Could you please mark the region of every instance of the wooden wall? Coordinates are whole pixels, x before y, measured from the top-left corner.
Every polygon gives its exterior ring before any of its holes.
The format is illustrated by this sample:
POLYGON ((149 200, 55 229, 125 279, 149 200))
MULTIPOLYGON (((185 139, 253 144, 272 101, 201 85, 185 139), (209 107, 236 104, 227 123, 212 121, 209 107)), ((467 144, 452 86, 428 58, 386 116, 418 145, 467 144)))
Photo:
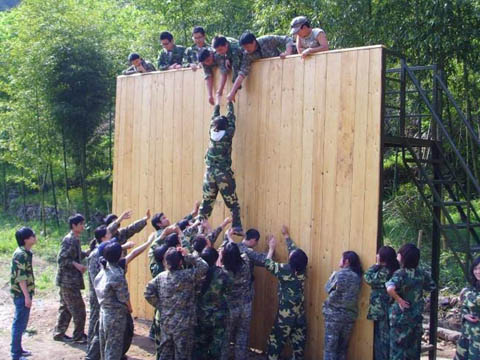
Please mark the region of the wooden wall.
MULTIPOLYGON (((306 305, 308 316, 308 359, 319 359, 322 355, 324 330, 323 326, 322 305, 326 295, 324 286, 331 272, 336 269, 343 251, 352 249, 360 254, 365 269, 375 261, 379 206, 380 171, 382 46, 332 51, 311 56, 304 61, 298 56, 282 59, 267 59, 256 62, 236 101, 237 131, 234 139, 233 162, 244 228, 254 227, 260 230, 262 237, 258 250, 266 250, 265 235, 273 232, 281 240, 280 230, 282 223, 289 226, 293 238, 309 255, 308 282, 306 292, 306 305)), ((186 69, 117 78, 117 89, 113 207, 118 214, 125 209, 133 209, 135 218, 142 217, 148 207, 154 212, 163 211, 173 222, 191 211, 194 201, 202 198, 203 157, 208 144, 209 123, 213 107, 208 104, 203 72, 186 69)), ((275 279, 263 269, 256 269, 254 315, 252 323, 251 346, 263 349, 275 315, 277 300, 275 279)), ((351 359, 371 359, 373 349, 373 326, 366 318, 369 290, 365 284, 361 292, 360 311, 350 348, 351 359)), ((150 278, 146 253, 129 267, 128 278, 135 315, 142 318, 152 318, 152 308, 143 300, 143 291, 150 278)), ((211 223, 216 226, 229 214, 219 194, 211 223)), ((276 260, 286 260, 286 245, 280 240, 276 260)), ((133 239, 138 243, 145 241, 152 228, 133 239)))

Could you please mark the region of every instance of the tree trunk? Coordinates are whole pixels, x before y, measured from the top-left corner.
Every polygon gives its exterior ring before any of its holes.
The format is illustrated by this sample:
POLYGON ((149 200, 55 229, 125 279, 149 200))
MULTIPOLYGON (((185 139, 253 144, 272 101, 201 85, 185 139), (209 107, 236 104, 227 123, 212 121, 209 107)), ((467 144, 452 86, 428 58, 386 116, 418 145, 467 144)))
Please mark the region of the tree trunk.
POLYGON ((60 227, 59 217, 58 210, 57 200, 55 188, 55 183, 54 181, 52 164, 50 161, 49 165, 50 173, 50 179, 52 187, 52 193, 54 205, 55 216, 57 227, 60 227))
POLYGON ((42 177, 41 196, 41 219, 43 227, 43 236, 47 236, 46 220, 45 205, 45 195, 46 181, 48 174, 48 169, 49 168, 45 169, 44 175, 42 177))
POLYGON ((3 195, 3 206, 4 212, 7 212, 8 208, 8 197, 7 178, 7 171, 6 167, 7 167, 6 163, 3 163, 2 170, 2 175, 3 195))
POLYGON ((84 209, 84 214, 86 221, 88 221, 90 217, 89 209, 88 198, 87 179, 86 181, 87 175, 86 154, 86 145, 85 141, 82 141, 81 158, 81 179, 82 193, 84 209))
POLYGON ((23 216, 24 220, 27 220, 26 215, 26 196, 25 181, 23 180, 24 176, 24 171, 23 167, 21 171, 22 179, 22 193, 23 211, 23 216))
POLYGON ((65 190, 67 210, 70 210, 70 201, 68 189, 69 187, 68 176, 67 165, 66 144, 65 136, 64 131, 64 126, 62 121, 62 137, 63 157, 64 176, 65 186, 65 190))

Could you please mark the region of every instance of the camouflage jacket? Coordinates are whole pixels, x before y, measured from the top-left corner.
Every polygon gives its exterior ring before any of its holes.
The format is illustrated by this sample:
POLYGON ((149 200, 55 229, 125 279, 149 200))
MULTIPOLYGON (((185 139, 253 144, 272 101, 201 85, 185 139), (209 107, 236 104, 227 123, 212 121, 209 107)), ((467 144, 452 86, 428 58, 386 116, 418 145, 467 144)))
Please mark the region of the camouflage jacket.
POLYGON ((210 128, 210 142, 205 156, 205 160, 207 167, 227 169, 231 168, 232 161, 231 157, 233 136, 235 132, 235 122, 236 118, 234 112, 234 107, 232 101, 227 104, 228 112, 226 116, 227 120, 227 128, 223 137, 217 141, 212 138, 214 128, 214 124, 213 122, 216 117, 220 115, 220 105, 215 105, 210 128))
MULTIPOLYGON (((190 252, 193 252, 193 241, 195 237, 199 234, 199 229, 196 225, 195 227, 191 227, 185 230, 184 232, 184 236, 182 246, 186 247, 190 252)), ((211 245, 213 246, 218 238, 218 237, 223 230, 224 229, 220 226, 219 226, 207 234, 205 235, 206 239, 210 241, 211 245)))
POLYGON ((173 51, 169 51, 162 49, 159 55, 158 60, 158 70, 168 70, 169 66, 176 64, 183 65, 183 59, 185 51, 185 47, 178 45, 174 45, 173 51))
POLYGON ((245 77, 249 74, 251 67, 251 63, 256 60, 264 58, 268 58, 275 57, 279 56, 281 52, 285 51, 287 46, 293 46, 293 42, 292 38, 288 36, 271 35, 262 36, 257 39, 257 48, 254 52, 250 54, 244 51, 244 55, 243 59, 239 73, 245 77))
POLYGON ((185 52, 183 59, 183 66, 185 67, 189 67, 191 63, 192 64, 197 64, 199 63, 198 58, 198 53, 204 48, 206 48, 212 52, 214 52, 214 50, 209 46, 205 43, 204 47, 199 47, 195 44, 194 44, 186 49, 185 52))
POLYGON ((395 290, 400 297, 410 303, 410 308, 402 310, 397 302, 395 302, 391 305, 389 319, 392 326, 407 324, 421 323, 422 319, 422 313, 424 306, 423 291, 433 291, 435 288, 435 284, 432 280, 430 274, 422 268, 418 267, 415 269, 410 269, 402 268, 398 270, 393 274, 391 279, 385 283, 386 288, 391 286, 395 286, 395 290))
POLYGON ((326 320, 345 322, 351 322, 355 321, 358 315, 358 300, 362 279, 360 276, 349 268, 342 268, 331 275, 325 287, 328 297, 325 301, 323 307, 323 313, 326 320))
MULTIPOLYGON (((480 289, 472 286, 467 288, 463 295, 463 299, 462 306, 461 310, 462 316, 469 314, 480 318, 480 289)), ((474 323, 467 321, 463 318, 463 325, 462 332, 467 338, 480 340, 480 322, 474 323)))
POLYGON ((56 285, 62 287, 76 289, 84 289, 84 285, 83 274, 73 266, 73 262, 81 263, 86 256, 86 253, 81 250, 80 240, 74 236, 73 232, 68 233, 62 241, 59 253, 57 259, 58 266, 56 278, 56 285))
MULTIPOLYGON (((149 62, 142 59, 142 65, 146 72, 151 72, 156 71, 156 70, 153 64, 149 62)), ((130 66, 130 67, 123 71, 123 75, 130 75, 138 73, 140 73, 134 65, 130 66)))
POLYGON ((19 296, 23 296, 23 292, 20 286, 20 281, 26 281, 27 289, 30 295, 33 296, 35 291, 35 282, 32 263, 32 259, 33 255, 31 251, 27 250, 22 246, 16 249, 13 255, 11 266, 10 289, 11 294, 15 297, 19 296))
POLYGON ((147 225, 147 221, 143 219, 140 219, 131 224, 126 227, 119 229, 120 224, 117 220, 108 225, 108 229, 112 235, 112 237, 116 237, 119 243, 122 245, 126 243, 128 239, 129 239, 142 230, 147 225))
POLYGON ((249 258, 246 254, 242 253, 241 256, 244 263, 236 274, 229 272, 229 273, 233 280, 232 290, 230 292, 227 297, 229 309, 236 308, 252 302, 253 300, 254 290, 252 284, 252 276, 250 268, 250 262, 249 258))
MULTIPOLYGON (((294 272, 288 263, 278 263, 270 259, 266 259, 265 264, 266 269, 274 275, 279 281, 278 293, 279 303, 279 311, 285 312, 281 315, 286 316, 292 314, 299 315, 304 313, 304 289, 306 277, 305 273, 298 273, 294 272)), ((289 254, 298 248, 289 236, 286 241, 289 254)))
POLYGON ((233 280, 228 272, 220 267, 215 266, 208 271, 212 271, 211 280, 207 288, 203 289, 204 284, 202 284, 202 290, 199 298, 197 302, 197 315, 207 320, 213 318, 220 320, 224 318, 228 312, 228 306, 227 299, 233 284, 233 280))
POLYGON ((203 281, 208 270, 208 264, 202 259, 196 256, 188 255, 184 257, 184 262, 188 265, 193 265, 191 268, 171 271, 169 270, 163 271, 148 283, 144 295, 146 300, 158 310, 158 317, 161 328, 167 334, 177 334, 193 327, 195 322, 195 306, 195 290, 199 284, 203 281))
MULTIPOLYGON (((164 244, 165 240, 162 236, 162 234, 166 227, 160 227, 156 232, 156 238, 152 243, 148 252, 149 264, 150 271, 153 278, 161 272, 165 270, 162 264, 157 263, 155 260, 154 253, 155 249, 159 247, 164 244)), ((189 221, 193 219, 193 217, 190 213, 181 220, 185 220, 189 221)))
POLYGON ((129 301, 129 294, 128 285, 125 276, 124 270, 116 264, 107 263, 106 267, 101 269, 94 281, 94 287, 99 303, 102 308, 115 309, 125 309, 129 301))
POLYGON ((98 300, 96 296, 94 284, 95 278, 101 270, 102 266, 100 262, 99 247, 98 249, 98 245, 90 254, 88 258, 88 272, 89 288, 89 292, 90 300, 98 303, 98 300))
POLYGON ((364 279, 368 285, 372 287, 370 298, 370 302, 367 317, 370 320, 383 320, 388 319, 388 313, 391 300, 390 296, 386 293, 385 283, 391 278, 390 271, 385 266, 377 265, 373 265, 364 273, 364 279))

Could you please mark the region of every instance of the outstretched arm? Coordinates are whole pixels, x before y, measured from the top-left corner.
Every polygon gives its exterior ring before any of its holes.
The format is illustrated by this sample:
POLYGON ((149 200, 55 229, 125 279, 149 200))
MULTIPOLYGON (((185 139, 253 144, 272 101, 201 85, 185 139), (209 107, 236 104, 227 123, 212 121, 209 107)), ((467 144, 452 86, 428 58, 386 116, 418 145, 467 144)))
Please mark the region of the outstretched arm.
POLYGON ((285 238, 286 243, 287 247, 289 253, 293 252, 297 247, 295 243, 291 238, 290 236, 288 227, 285 225, 283 225, 281 230, 282 234, 285 238))
POLYGON ((133 249, 133 251, 128 254, 125 258, 126 262, 127 265, 133 260, 146 250, 148 246, 152 243, 155 238, 155 233, 152 233, 148 238, 146 242, 139 246, 133 249))

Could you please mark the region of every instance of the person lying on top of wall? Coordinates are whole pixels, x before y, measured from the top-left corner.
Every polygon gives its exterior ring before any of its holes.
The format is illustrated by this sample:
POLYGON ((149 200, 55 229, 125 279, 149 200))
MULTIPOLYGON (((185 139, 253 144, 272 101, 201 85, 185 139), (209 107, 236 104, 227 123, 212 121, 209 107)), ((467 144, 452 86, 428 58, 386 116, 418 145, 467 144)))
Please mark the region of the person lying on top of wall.
POLYGON ((162 71, 165 70, 178 69, 182 68, 183 60, 185 51, 185 47, 175 44, 173 36, 170 32, 165 31, 160 34, 160 41, 163 48, 159 55, 158 62, 158 69, 162 71))
POLYGON ((125 75, 130 75, 138 73, 144 73, 156 71, 154 65, 140 57, 140 55, 136 53, 131 53, 128 57, 128 61, 131 66, 124 70, 122 74, 125 75))
POLYGON ((195 26, 192 31, 192 37, 194 44, 186 49, 183 60, 183 67, 190 67, 195 72, 201 65, 198 59, 199 52, 204 49, 208 49, 213 50, 206 42, 206 38, 204 28, 199 26, 195 26))
POLYGON ((243 51, 236 39, 224 37, 225 36, 216 36, 212 43, 215 50, 209 49, 203 49, 199 53, 199 62, 201 62, 204 69, 205 78, 209 97, 209 103, 214 106, 213 85, 213 69, 216 65, 219 67, 222 75, 220 85, 217 91, 217 96, 222 96, 224 88, 226 83, 228 72, 232 71, 232 81, 234 82, 237 78, 244 55, 243 51))
POLYGON ((244 54, 240 68, 239 74, 235 81, 231 90, 227 97, 227 101, 235 101, 235 97, 236 93, 240 88, 244 79, 248 76, 253 61, 258 59, 276 57, 278 56, 283 59, 288 55, 292 55, 293 43, 292 38, 288 36, 270 35, 262 36, 257 39, 253 33, 245 32, 240 38, 239 42, 244 50, 244 54), (284 52, 280 51, 284 49, 286 50, 284 52))
POLYGON ((292 20, 290 25, 291 29, 290 33, 292 36, 296 36, 296 46, 298 53, 302 55, 302 59, 304 59, 310 54, 318 52, 325 51, 329 50, 328 41, 325 32, 320 28, 311 28, 310 23, 308 18, 304 16, 298 16, 292 20))

